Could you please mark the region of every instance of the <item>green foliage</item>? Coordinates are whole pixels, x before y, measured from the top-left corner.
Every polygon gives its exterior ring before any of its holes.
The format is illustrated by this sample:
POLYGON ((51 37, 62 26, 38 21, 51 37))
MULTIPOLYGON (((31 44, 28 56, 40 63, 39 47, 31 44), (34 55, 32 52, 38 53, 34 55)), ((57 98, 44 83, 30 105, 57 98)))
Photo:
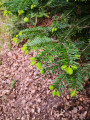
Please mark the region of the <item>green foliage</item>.
POLYGON ((26 44, 24 44, 22 48, 22 49, 25 53, 25 55, 29 53, 28 49, 26 44))
POLYGON ((66 73, 70 75, 74 74, 73 73, 73 69, 69 66, 70 67, 66 68, 66 73))
POLYGON ((24 19, 24 22, 29 22, 29 20, 26 16, 24 19))
POLYGON ((53 90, 54 88, 53 84, 52 86, 51 84, 49 87, 50 90, 53 90))
POLYGON ((58 91, 54 90, 52 92, 53 97, 56 96, 60 97, 60 91, 56 90, 58 91))
POLYGON ((36 64, 36 61, 32 61, 31 66, 32 64, 32 66, 36 64))
POLYGON ((17 44, 18 44, 24 40, 28 40, 27 44, 23 44, 22 50, 25 51, 25 54, 28 54, 28 52, 34 49, 34 50, 38 51, 38 54, 34 57, 31 58, 31 65, 35 65, 35 63, 38 69, 39 69, 41 74, 52 72, 57 74, 57 78, 54 81, 49 87, 50 90, 53 90, 52 93, 53 96, 60 96, 60 92, 64 90, 68 87, 68 88, 72 89, 71 94, 70 92, 71 97, 75 97, 76 95, 76 91, 78 90, 82 90, 86 75, 88 78, 90 77, 89 60, 90 53, 88 52, 90 43, 89 34, 89 29, 90 25, 89 18, 90 18, 89 13, 89 7, 88 0, 43 0, 45 1, 39 0, 7 0, 4 4, 5 8, 6 6, 6 11, 10 11, 15 18, 17 19, 12 21, 17 29, 15 34, 14 32, 14 36, 13 41, 17 44), (51 16, 52 20, 52 24, 48 27, 46 26, 42 27, 38 26, 38 24, 41 20, 47 18, 48 20, 51 16), (26 27, 29 23, 30 27, 28 28, 26 27))
POLYGON ((36 65, 38 69, 42 70, 42 64, 41 63, 37 63, 37 65, 36 65))
POLYGON ((38 37, 34 38, 33 41, 32 41, 27 45, 30 46, 38 46, 36 45, 40 44, 38 45, 43 44, 50 42, 54 42, 54 40, 49 38, 50 37, 45 37, 47 36, 43 37, 40 37, 42 38, 38 37))
POLYGON ((75 97, 76 95, 76 90, 72 90, 74 91, 71 91, 70 95, 71 97, 75 97))
POLYGON ((35 59, 35 57, 32 57, 29 59, 34 61, 35 59))

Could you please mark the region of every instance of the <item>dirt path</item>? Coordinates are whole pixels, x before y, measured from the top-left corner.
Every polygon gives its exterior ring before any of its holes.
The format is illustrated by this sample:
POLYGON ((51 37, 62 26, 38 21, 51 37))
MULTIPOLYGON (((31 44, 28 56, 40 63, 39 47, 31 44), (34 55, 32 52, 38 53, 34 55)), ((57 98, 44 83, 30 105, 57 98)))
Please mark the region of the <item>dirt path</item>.
POLYGON ((47 79, 47 77, 41 77, 39 71, 34 67, 30 66, 30 58, 32 55, 32 53, 26 56, 24 54, 20 49, 21 48, 14 48, 14 50, 12 51, 6 50, 1 57, 2 59, 2 64, 0 67, 0 90, 1 104, 0 108, 1 112, 1 119, 6 120, 15 120, 18 118, 27 120, 31 117, 32 120, 37 118, 37 120, 41 118, 43 115, 43 119, 48 119, 48 117, 50 118, 49 114, 51 114, 50 108, 58 101, 59 103, 60 98, 55 98, 53 99, 49 90, 48 91, 48 86, 51 82, 52 81, 51 79, 47 79), (10 86, 13 80, 16 80, 15 88, 12 89, 10 86))

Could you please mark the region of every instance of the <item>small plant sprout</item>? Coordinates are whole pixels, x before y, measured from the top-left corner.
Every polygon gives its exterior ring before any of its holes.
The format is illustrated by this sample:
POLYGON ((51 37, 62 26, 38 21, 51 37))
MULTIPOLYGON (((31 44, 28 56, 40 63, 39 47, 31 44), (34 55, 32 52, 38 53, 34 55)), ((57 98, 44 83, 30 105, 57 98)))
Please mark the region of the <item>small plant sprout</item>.
POLYGON ((29 52, 27 49, 25 52, 25 54, 26 56, 29 52))
POLYGON ((29 52, 26 44, 25 43, 21 49, 21 50, 25 52, 25 54, 26 56, 29 52))
POLYGON ((72 75, 73 74, 73 70, 77 70, 77 66, 76 65, 72 65, 66 66, 68 65, 63 65, 62 64, 61 69, 66 71, 67 74, 72 75))
POLYGON ((66 70, 67 66, 68 65, 62 65, 61 68, 62 70, 66 70))
POLYGON ((72 90, 70 93, 71 98, 72 97, 75 97, 77 95, 76 90, 72 90))
POLYGON ((30 60, 33 62, 31 64, 32 66, 36 64, 36 60, 35 57, 31 57, 30 60))
POLYGON ((53 90, 52 93, 53 96, 57 96, 60 97, 60 91, 56 90, 53 85, 50 85, 49 88, 51 90, 53 90))
POLYGON ((74 74, 73 73, 73 70, 70 66, 66 68, 66 73, 70 75, 74 74))
POLYGON ((27 45, 25 43, 22 48, 21 49, 21 50, 26 51, 27 49, 27 45))
POLYGON ((60 97, 60 91, 57 90, 56 92, 56 96, 60 97))
POLYGON ((16 35, 17 38, 20 36, 16 35))
POLYGON ((53 98, 56 94, 56 90, 53 90, 52 92, 53 98))
POLYGON ((15 86, 16 80, 13 80, 11 84, 11 88, 15 88, 15 86))
POLYGON ((5 10, 3 16, 5 16, 11 14, 11 11, 9 11, 5 10))
POLYGON ((53 27, 55 28, 52 28, 52 33, 58 30, 56 29, 58 28, 53 27))
POLYGON ((43 74, 44 74, 44 70, 40 70, 40 73, 43 74))
POLYGON ((60 97, 60 91, 54 89, 52 92, 53 97, 56 96, 60 97))
POLYGON ((36 65, 39 70, 40 70, 44 69, 42 68, 42 64, 39 62, 40 63, 36 63, 38 64, 36 65))
POLYGON ((39 69, 41 74, 44 74, 45 72, 43 68, 41 63, 39 63, 41 62, 37 63, 36 67, 39 69))
POLYGON ((29 20, 26 16, 24 19, 24 22, 29 22, 29 20))
POLYGON ((18 44, 18 39, 19 38, 15 37, 12 39, 15 43, 16 44, 18 44))
POLYGON ((77 70, 77 66, 75 65, 71 65, 71 67, 73 70, 77 70))
POLYGON ((32 66, 36 64, 36 61, 32 61, 31 66, 32 64, 32 66))
POLYGON ((36 60, 35 57, 31 57, 30 60, 35 61, 36 60))
POLYGON ((32 4, 31 7, 31 9, 33 9, 37 6, 32 4))
POLYGON ((22 36, 22 31, 20 31, 19 34, 19 36, 22 36))
POLYGON ((18 10, 18 14, 21 15, 25 12, 22 10, 18 10))
POLYGON ((51 84, 49 87, 50 90, 53 90, 54 88, 53 84, 52 86, 51 84))

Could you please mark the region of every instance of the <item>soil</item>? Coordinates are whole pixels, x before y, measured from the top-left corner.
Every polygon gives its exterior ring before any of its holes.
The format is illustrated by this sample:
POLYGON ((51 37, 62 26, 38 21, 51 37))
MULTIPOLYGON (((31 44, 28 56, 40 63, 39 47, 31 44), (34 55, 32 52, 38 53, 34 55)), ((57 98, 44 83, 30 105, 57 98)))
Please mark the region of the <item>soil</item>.
POLYGON ((6 44, 0 56, 0 60, 2 61, 2 65, 0 65, 0 120, 48 120, 90 120, 90 95, 90 91, 89 84, 90 86, 90 81, 87 81, 86 85, 85 86, 85 90, 78 94, 76 98, 71 98, 67 90, 64 94, 63 92, 60 97, 52 97, 51 92, 48 88, 53 79, 57 76, 53 75, 43 75, 43 77, 35 66, 30 66, 30 57, 31 57, 35 56, 36 52, 32 52, 27 55, 24 54, 19 45, 18 47, 13 45, 13 49, 10 51, 7 45, 8 44, 6 44), (13 87, 11 85, 13 81, 13 80, 17 81, 13 87))

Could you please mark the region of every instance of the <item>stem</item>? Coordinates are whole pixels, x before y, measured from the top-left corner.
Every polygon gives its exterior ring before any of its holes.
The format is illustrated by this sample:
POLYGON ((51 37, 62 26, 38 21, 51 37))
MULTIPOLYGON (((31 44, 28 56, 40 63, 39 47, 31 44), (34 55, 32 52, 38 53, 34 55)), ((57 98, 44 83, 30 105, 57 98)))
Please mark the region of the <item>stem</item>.
POLYGON ((58 64, 53 64, 50 66, 44 67, 44 69, 49 68, 56 66, 58 66, 58 64))
POLYGON ((88 46, 87 46, 81 51, 84 52, 90 45, 89 43, 88 46))
POLYGON ((38 21, 37 16, 35 18, 35 26, 36 26, 38 21))

